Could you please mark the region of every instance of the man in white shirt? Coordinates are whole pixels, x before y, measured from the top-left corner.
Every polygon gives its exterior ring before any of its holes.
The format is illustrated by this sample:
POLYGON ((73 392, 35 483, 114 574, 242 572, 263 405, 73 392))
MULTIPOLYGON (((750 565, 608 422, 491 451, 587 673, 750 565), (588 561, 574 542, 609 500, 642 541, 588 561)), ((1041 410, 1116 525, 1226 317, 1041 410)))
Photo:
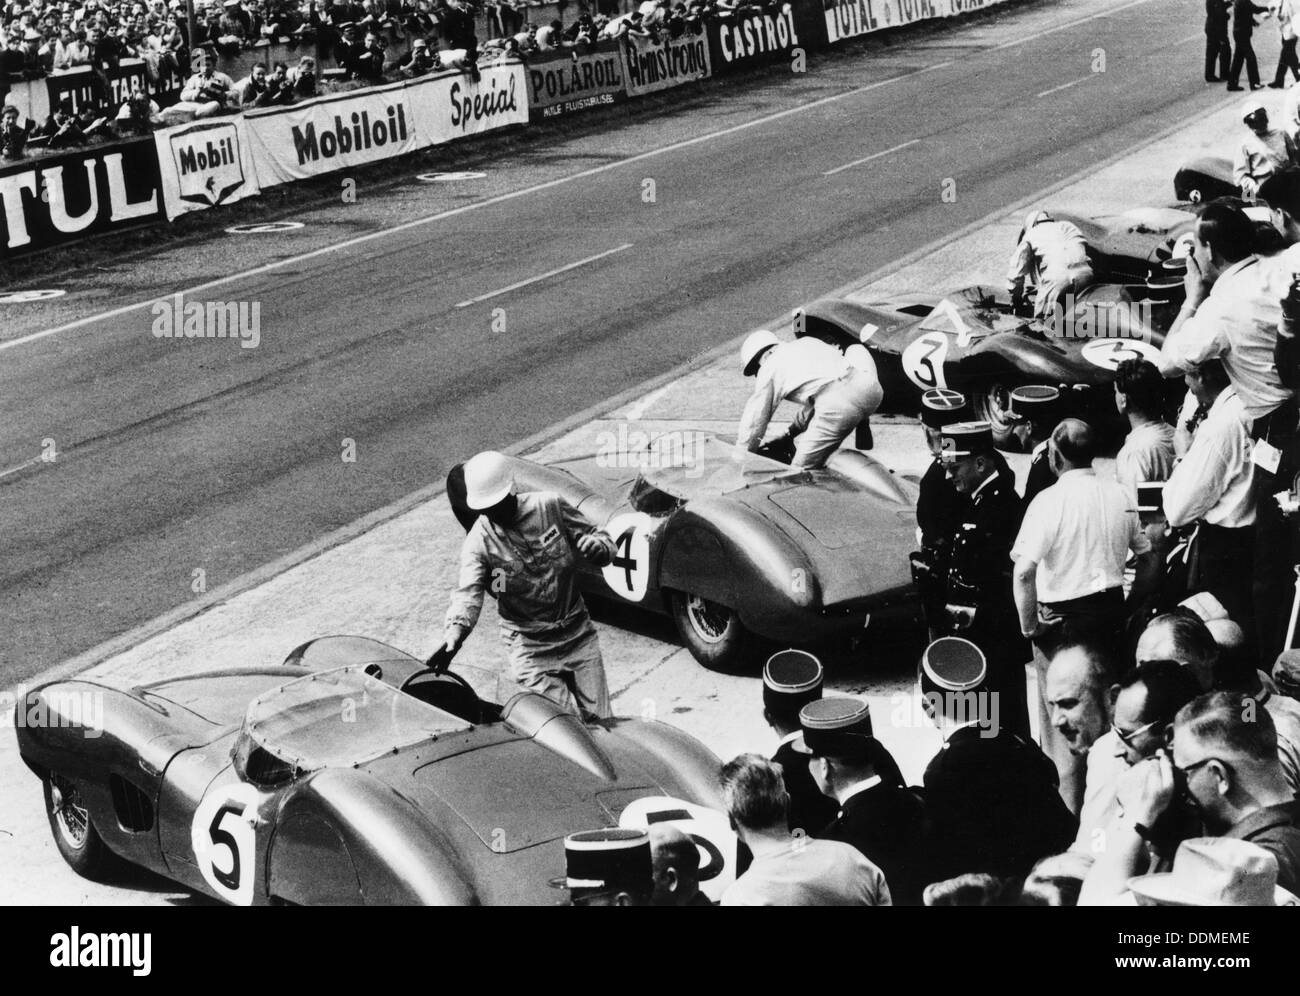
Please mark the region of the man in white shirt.
POLYGON ((1024 300, 1026 281, 1033 283, 1037 289, 1033 313, 1037 318, 1046 319, 1053 315, 1066 293, 1078 293, 1094 282, 1094 274, 1087 256, 1086 243, 1080 230, 1070 222, 1053 220, 1045 211, 1037 210, 1029 213, 1011 258, 1008 275, 1008 288, 1014 308, 1019 309, 1024 300))
POLYGON ((790 400, 800 405, 788 434, 797 439, 792 467, 806 469, 820 469, 845 438, 876 411, 884 396, 873 362, 865 350, 859 350, 859 366, 849 362, 837 349, 811 336, 783 343, 767 330, 753 332, 742 345, 741 357, 744 376, 756 376, 755 387, 740 419, 736 445, 743 450, 756 451, 761 445, 771 417, 782 400, 790 400))
POLYGON ((1098 477, 1092 466, 1097 446, 1091 427, 1078 419, 1065 419, 1053 432, 1048 456, 1058 481, 1031 501, 1011 552, 1014 562, 1013 589, 1023 634, 1033 641, 1040 693, 1040 742, 1061 773, 1062 794, 1072 811, 1078 811, 1081 774, 1064 738, 1053 728, 1045 695, 1047 666, 1053 650, 1063 642, 1095 642, 1112 654, 1125 626, 1125 605, 1123 591, 1124 569, 1130 550, 1139 557, 1129 603, 1139 606, 1154 588, 1158 567, 1130 496, 1118 482, 1098 477))
POLYGON ((1235 155, 1233 176, 1245 200, 1253 201, 1262 182, 1276 172, 1297 162, 1296 149, 1290 136, 1283 131, 1269 127, 1268 115, 1262 104, 1255 99, 1246 102, 1242 110, 1243 120, 1250 131, 1239 146, 1235 155))
MULTIPOLYGON (((1061 796, 1070 810, 1080 815, 1080 827, 1074 848, 1087 853, 1088 835, 1095 826, 1105 826, 1103 817, 1113 797, 1113 787, 1107 795, 1107 786, 1114 772, 1114 741, 1107 732, 1111 711, 1110 686, 1115 669, 1110 654, 1096 643, 1071 643, 1056 649, 1041 680, 1043 691, 1040 699, 1046 711, 1040 713, 1040 731, 1050 730, 1050 738, 1058 749, 1058 757, 1052 758, 1057 768, 1061 796)), ((1049 734, 1040 733, 1040 742, 1049 740, 1049 734)))
MULTIPOLYGON (((1272 495, 1289 486, 1299 463, 1296 400, 1282 379, 1277 361, 1281 299, 1291 281, 1281 277, 1296 254, 1295 247, 1265 261, 1252 254, 1254 226, 1239 207, 1213 202, 1205 208, 1197 224, 1185 284, 1187 298, 1164 343, 1158 365, 1166 376, 1185 373, 1189 367, 1219 356, 1251 423, 1257 517, 1254 555, 1253 596, 1260 667, 1268 668, 1282 647, 1294 594, 1295 528, 1288 524, 1272 495)), ((1286 171, 1265 183, 1275 201, 1282 202, 1273 189, 1296 173, 1286 171)))
POLYGON ((1139 483, 1157 483, 1167 480, 1174 463, 1174 428, 1163 419, 1164 397, 1164 381, 1155 365, 1143 358, 1122 361, 1116 371, 1114 386, 1116 407, 1129 423, 1129 431, 1115 459, 1115 477, 1136 501, 1139 483))
MULTIPOLYGON (((1250 421, 1220 361, 1213 359, 1187 370, 1187 386, 1208 413, 1197 429, 1187 452, 1175 467, 1164 489, 1164 508, 1170 527, 1196 531, 1188 552, 1185 588, 1167 591, 1172 602, 1204 590, 1213 594, 1228 612, 1229 616, 1248 632, 1254 630, 1251 596, 1256 509, 1251 455, 1250 421)), ((1178 572, 1171 572, 1170 583, 1178 577, 1178 572)))
POLYGON ((723 766, 720 773, 721 792, 731 821, 754 856, 750 867, 722 895, 721 906, 892 906, 889 889, 881 870, 850 844, 791 835, 787 825, 788 798, 779 766, 755 754, 743 754, 723 766))

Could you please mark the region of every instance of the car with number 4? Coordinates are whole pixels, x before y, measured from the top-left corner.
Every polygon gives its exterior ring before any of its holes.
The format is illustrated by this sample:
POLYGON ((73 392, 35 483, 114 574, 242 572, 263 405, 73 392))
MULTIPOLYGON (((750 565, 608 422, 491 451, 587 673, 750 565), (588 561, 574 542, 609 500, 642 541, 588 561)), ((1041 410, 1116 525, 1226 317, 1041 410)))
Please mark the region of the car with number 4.
MULTIPOLYGON (((916 485, 862 452, 842 448, 822 470, 803 471, 755 453, 746 453, 704 432, 685 431, 634 441, 631 446, 611 443, 592 452, 547 464, 510 457, 518 490, 555 492, 610 534, 618 548, 613 562, 601 569, 584 562, 579 582, 586 594, 671 615, 685 645, 703 666, 724 671, 759 670, 769 643, 807 647, 861 634, 875 613, 905 614, 916 606, 907 553, 914 547, 916 485)), ((460 522, 467 530, 475 517, 464 504, 463 464, 448 474, 448 496, 460 522)))
POLYGON ((74 870, 89 878, 109 875, 123 864, 147 869, 202 894, 234 905, 319 904, 552 905, 567 900, 549 884, 564 874, 563 836, 579 830, 672 821, 694 837, 701 850, 705 889, 715 900, 734 877, 738 850, 716 790, 717 758, 697 740, 669 725, 644 719, 614 719, 587 725, 545 697, 473 668, 439 669, 373 639, 340 636, 313 640, 295 649, 282 664, 197 673, 123 690, 82 678, 45 684, 20 698, 15 717, 20 756, 40 779, 55 845, 74 870))

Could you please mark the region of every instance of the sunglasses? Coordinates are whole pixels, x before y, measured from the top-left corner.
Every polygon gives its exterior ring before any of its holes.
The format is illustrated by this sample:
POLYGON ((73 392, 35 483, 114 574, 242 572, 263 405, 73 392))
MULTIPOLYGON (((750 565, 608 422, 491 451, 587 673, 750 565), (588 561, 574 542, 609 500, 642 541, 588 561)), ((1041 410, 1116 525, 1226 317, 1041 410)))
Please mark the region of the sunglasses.
POLYGON ((1133 741, 1157 724, 1155 720, 1147 723, 1136 729, 1131 731, 1123 731, 1114 723, 1111 724, 1111 730, 1121 742, 1131 749, 1136 749, 1133 741))

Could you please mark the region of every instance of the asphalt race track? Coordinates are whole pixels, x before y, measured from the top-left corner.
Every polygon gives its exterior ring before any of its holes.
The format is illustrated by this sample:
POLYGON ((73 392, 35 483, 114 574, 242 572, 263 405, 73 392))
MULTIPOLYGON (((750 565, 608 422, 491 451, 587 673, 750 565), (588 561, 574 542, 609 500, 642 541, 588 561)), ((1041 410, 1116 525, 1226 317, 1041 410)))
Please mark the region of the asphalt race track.
MULTIPOLYGON (((67 290, 58 301, 0 309, 0 495, 5 553, 0 569, 0 686, 20 681, 196 597, 197 578, 208 591, 432 482, 467 453, 520 440, 852 280, 1225 101, 1222 89, 1201 84, 1201 5, 1193 0, 1061 1, 1015 8, 977 22, 809 63, 809 72, 721 86, 686 111, 535 145, 513 157, 475 165, 488 176, 452 184, 405 183, 301 212, 294 233, 198 241, 62 274, 56 258, 37 285, 67 290), (260 342, 155 339, 149 301, 181 291, 191 300, 242 302, 260 308, 260 342), (41 460, 45 440, 53 440, 56 460, 41 460)), ((1275 60, 1275 32, 1259 31, 1256 45, 1266 78, 1275 60)))

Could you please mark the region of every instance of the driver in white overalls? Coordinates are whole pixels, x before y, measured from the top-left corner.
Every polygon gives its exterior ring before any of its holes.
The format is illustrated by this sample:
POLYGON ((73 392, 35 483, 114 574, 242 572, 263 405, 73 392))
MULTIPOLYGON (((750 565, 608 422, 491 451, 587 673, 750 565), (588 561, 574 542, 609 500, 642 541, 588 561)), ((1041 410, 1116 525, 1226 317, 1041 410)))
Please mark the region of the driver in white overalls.
POLYGON ((505 456, 485 451, 465 463, 466 505, 478 515, 462 545, 458 586, 451 597, 444 624, 444 646, 454 654, 477 623, 485 592, 497 599, 501 630, 516 681, 545 695, 585 719, 611 716, 605 673, 596 632, 576 584, 577 554, 600 567, 610 562, 616 550, 613 540, 559 495, 551 492, 515 492, 514 479, 505 456))

